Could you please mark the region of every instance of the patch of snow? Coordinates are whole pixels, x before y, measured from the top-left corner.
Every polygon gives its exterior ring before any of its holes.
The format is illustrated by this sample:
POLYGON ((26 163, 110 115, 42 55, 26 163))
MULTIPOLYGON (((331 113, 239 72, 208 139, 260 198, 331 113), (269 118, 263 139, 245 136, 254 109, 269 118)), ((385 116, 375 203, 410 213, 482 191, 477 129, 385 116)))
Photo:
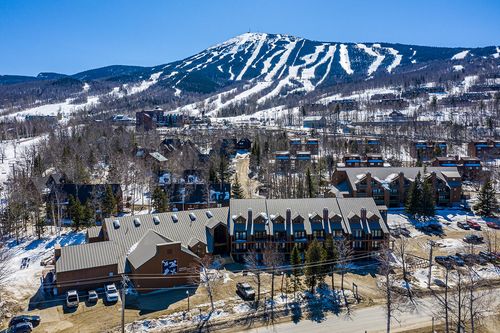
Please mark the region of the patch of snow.
POLYGON ((462 71, 464 68, 464 66, 462 65, 454 65, 453 68, 454 71, 462 71))
POLYGON ((123 87, 127 90, 127 95, 131 95, 139 93, 146 90, 152 86, 153 85, 157 83, 160 76, 163 72, 163 71, 152 74, 148 80, 143 80, 140 84, 136 85, 125 84, 123 87))
POLYGON ((451 60, 459 60, 463 59, 467 56, 470 51, 471 50, 466 50, 462 51, 456 54, 451 57, 451 60))

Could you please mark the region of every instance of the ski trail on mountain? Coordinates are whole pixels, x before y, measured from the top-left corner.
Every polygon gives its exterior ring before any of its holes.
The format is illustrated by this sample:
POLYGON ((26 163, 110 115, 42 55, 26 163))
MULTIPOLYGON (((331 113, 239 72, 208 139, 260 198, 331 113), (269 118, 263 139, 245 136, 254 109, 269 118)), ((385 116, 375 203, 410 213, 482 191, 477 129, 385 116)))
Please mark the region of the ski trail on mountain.
POLYGON ((333 62, 334 56, 336 49, 336 44, 329 46, 329 49, 326 55, 318 66, 326 62, 329 57, 330 59, 330 60, 327 66, 327 68, 322 78, 317 82, 316 86, 319 86, 327 77, 331 69, 331 66, 333 62))
POLYGON ((375 59, 370 65, 366 73, 370 76, 373 72, 374 74, 385 58, 385 56, 380 54, 373 49, 373 47, 369 47, 363 44, 360 43, 356 45, 358 48, 362 50, 369 55, 373 57, 375 57, 375 59))
POLYGON ((275 77, 277 73, 286 63, 290 55, 295 47, 297 43, 297 41, 289 41, 289 43, 285 46, 285 50, 277 64, 274 67, 266 76, 265 79, 267 81, 271 80, 275 77))
POLYGON ((349 74, 349 75, 353 74, 353 71, 350 66, 350 62, 347 47, 347 45, 343 44, 341 44, 340 47, 340 64, 347 74, 349 74))
POLYGON ((260 39, 251 56, 248 60, 243 69, 240 73, 236 78, 237 81, 242 79, 243 76, 248 69, 256 59, 261 49, 264 44, 267 37, 267 34, 263 34, 265 35, 259 36, 260 39))
POLYGON ((394 48, 387 47, 386 49, 395 57, 392 63, 387 67, 387 71, 390 73, 401 63, 402 57, 397 50, 393 49, 394 48))

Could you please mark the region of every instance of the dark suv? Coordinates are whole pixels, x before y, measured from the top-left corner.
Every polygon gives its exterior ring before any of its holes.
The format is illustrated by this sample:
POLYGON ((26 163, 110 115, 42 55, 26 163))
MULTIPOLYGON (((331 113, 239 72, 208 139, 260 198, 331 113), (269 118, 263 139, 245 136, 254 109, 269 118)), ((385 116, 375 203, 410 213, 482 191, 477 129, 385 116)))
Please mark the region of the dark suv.
POLYGON ((237 292, 244 300, 254 300, 255 298, 255 292, 253 288, 247 283, 238 283, 236 284, 237 292))
POLYGON ((9 322, 9 327, 11 327, 23 322, 26 322, 31 323, 32 326, 35 327, 39 325, 41 320, 40 316, 34 315, 19 315, 21 316, 16 316, 12 318, 9 322))

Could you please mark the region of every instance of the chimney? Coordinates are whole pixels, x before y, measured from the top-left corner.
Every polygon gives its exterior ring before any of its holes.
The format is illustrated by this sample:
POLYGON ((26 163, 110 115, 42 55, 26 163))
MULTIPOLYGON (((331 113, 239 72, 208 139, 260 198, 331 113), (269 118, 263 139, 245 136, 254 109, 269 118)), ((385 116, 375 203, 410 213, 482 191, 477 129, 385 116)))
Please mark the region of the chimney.
POLYGON ((323 221, 326 222, 328 221, 328 208, 324 207, 326 208, 323 208, 323 221))
POLYGON ((248 219, 247 223, 252 223, 253 221, 253 219, 252 208, 248 208, 248 219))
POLYGON ((286 213, 286 223, 290 223, 291 221, 291 209, 289 208, 287 208, 286 213))
POLYGON ((55 261, 57 261, 57 260, 61 255, 61 246, 60 244, 56 244, 54 247, 54 251, 55 261))
POLYGON ((361 220, 364 221, 366 220, 367 214, 366 208, 361 208, 361 220))

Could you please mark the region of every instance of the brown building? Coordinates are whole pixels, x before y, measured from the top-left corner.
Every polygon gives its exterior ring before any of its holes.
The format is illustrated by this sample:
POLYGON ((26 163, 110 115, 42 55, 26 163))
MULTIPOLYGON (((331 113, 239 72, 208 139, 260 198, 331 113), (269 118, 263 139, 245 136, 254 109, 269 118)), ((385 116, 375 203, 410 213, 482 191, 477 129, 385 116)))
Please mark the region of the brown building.
POLYGON ((364 155, 356 154, 347 154, 343 156, 342 163, 343 163, 342 167, 384 167, 384 160, 381 154, 362 154, 364 155))
POLYGON ((227 253, 229 246, 227 235, 227 220, 228 208, 214 208, 207 210, 200 210, 120 217, 106 220, 102 226, 90 228, 87 235, 87 244, 60 247, 55 249, 55 262, 56 290, 60 293, 70 289, 88 290, 101 287, 106 283, 119 281, 124 274, 130 275, 131 286, 141 292, 146 292, 158 288, 186 285, 192 283, 193 268, 197 266, 198 259, 208 253, 227 253), (158 278, 143 278, 147 275, 158 278))
POLYGON ((386 167, 384 168, 339 168, 332 174, 332 182, 338 194, 344 197, 372 197, 377 205, 384 205, 388 207, 396 207, 403 206, 406 201, 407 193, 411 184, 420 171, 423 179, 431 179, 435 195, 435 201, 437 206, 450 206, 460 203, 462 182, 461 177, 456 167, 428 167, 424 175, 424 168, 412 168, 386 167))
POLYGON ((255 250, 258 260, 262 259, 262 252, 270 242, 276 248, 287 256, 296 244, 302 250, 306 249, 308 244, 315 239, 323 243, 328 236, 337 239, 347 239, 355 252, 360 253, 369 253, 380 248, 388 240, 389 234, 386 222, 385 206, 377 206, 372 198, 316 198, 314 199, 248 199, 232 200, 230 206, 230 218, 228 222, 231 242, 231 255, 237 261, 242 261, 246 253, 250 250, 255 250))
POLYGON ((500 158, 500 141, 488 140, 482 140, 480 141, 473 141, 468 144, 468 155, 471 157, 476 157, 482 160, 491 160, 500 158))
POLYGON ((469 157, 464 157, 458 158, 458 156, 453 157, 436 157, 432 162, 432 166, 451 167, 456 167, 462 178, 462 180, 466 180, 477 179, 482 170, 482 166, 481 162, 479 158, 469 157))
POLYGON ((410 150, 410 155, 411 157, 420 161, 429 161, 435 157, 446 156, 447 154, 447 143, 442 141, 438 141, 436 142, 432 141, 418 140, 420 141, 415 141, 411 143, 410 150))

